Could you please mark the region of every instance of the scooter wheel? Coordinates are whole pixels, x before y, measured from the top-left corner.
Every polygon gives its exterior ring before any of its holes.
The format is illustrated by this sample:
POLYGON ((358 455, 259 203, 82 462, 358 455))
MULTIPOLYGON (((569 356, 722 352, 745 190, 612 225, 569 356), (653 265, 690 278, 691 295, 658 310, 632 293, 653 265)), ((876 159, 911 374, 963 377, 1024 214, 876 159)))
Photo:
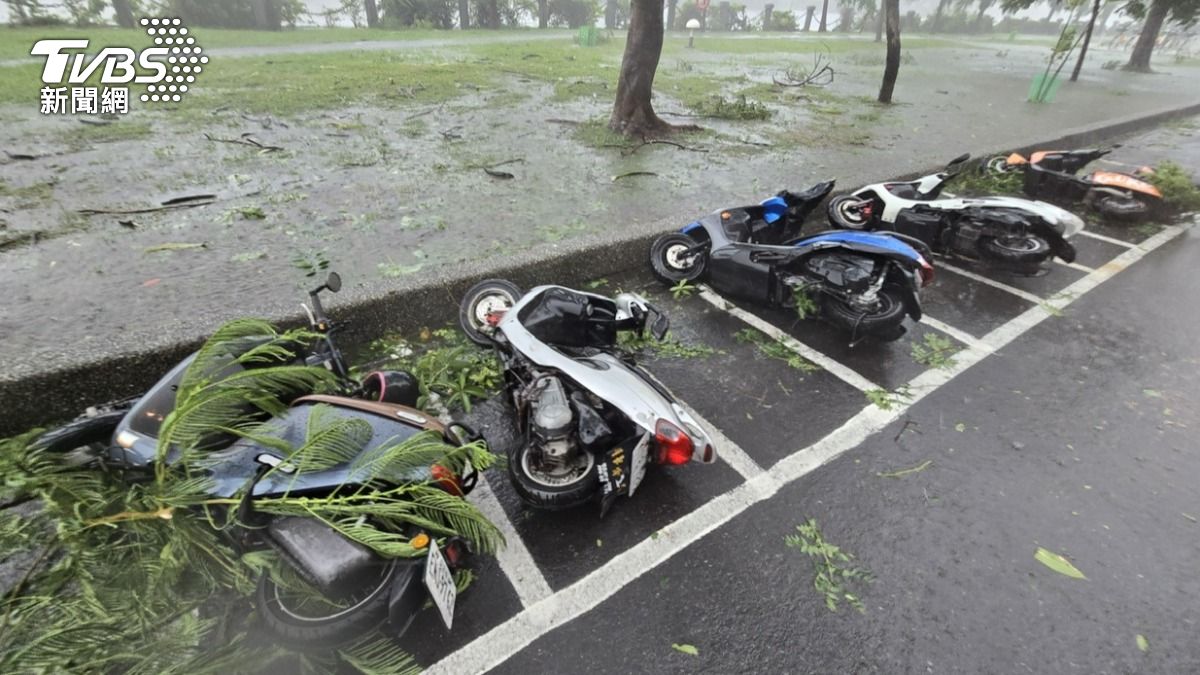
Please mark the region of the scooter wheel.
POLYGON ((831 200, 827 207, 827 215, 830 225, 839 229, 861 230, 866 228, 869 222, 869 217, 865 216, 857 209, 852 207, 862 201, 852 195, 842 195, 831 200))
POLYGON ((860 336, 869 335, 881 341, 895 341, 905 334, 902 324, 907 313, 902 299, 897 290, 885 288, 878 293, 879 305, 874 311, 865 312, 830 296, 825 296, 822 305, 826 318, 832 323, 845 330, 850 331, 860 336))
POLYGON ((707 253, 703 252, 685 256, 684 252, 700 243, 684 233, 669 233, 658 238, 653 242, 650 252, 650 261, 653 274, 662 283, 673 286, 683 281, 695 281, 703 277, 707 266, 707 253))
POLYGON ((481 346, 489 346, 493 344, 494 326, 488 324, 488 317, 495 312, 506 311, 515 305, 522 295, 520 288, 507 280, 497 279, 490 279, 478 283, 468 290, 460 304, 459 322, 462 329, 470 340, 481 346))
POLYGON ((1133 221, 1149 215, 1150 207, 1143 201, 1136 198, 1128 197, 1106 196, 1096 201, 1096 208, 1103 216, 1116 220, 1133 221))
MULTIPOLYGON (((392 582, 402 570, 399 561, 389 560, 376 577, 350 598, 339 604, 313 602, 313 594, 320 595, 315 589, 308 593, 298 593, 273 580, 268 572, 260 577, 255 598, 255 605, 264 627, 282 642, 293 647, 322 649, 343 644, 361 637, 376 628, 387 618, 392 582)), ((420 583, 418 579, 409 583, 420 583)))
POLYGON ((536 472, 531 455, 532 447, 527 443, 509 452, 508 472, 515 491, 529 505, 542 510, 561 510, 575 507, 586 503, 598 492, 600 485, 595 469, 595 457, 584 450, 580 455, 582 465, 576 467, 576 475, 572 478, 561 479, 536 472))
POLYGON ((984 165, 985 174, 1006 174, 1016 169, 1009 165, 1006 156, 994 156, 987 161, 984 165))
POLYGON ((1006 265, 1019 265, 1038 264, 1050 258, 1052 254, 1050 244, 1040 237, 1027 235, 1018 237, 982 239, 980 243, 981 251, 985 260, 991 260, 1006 265))

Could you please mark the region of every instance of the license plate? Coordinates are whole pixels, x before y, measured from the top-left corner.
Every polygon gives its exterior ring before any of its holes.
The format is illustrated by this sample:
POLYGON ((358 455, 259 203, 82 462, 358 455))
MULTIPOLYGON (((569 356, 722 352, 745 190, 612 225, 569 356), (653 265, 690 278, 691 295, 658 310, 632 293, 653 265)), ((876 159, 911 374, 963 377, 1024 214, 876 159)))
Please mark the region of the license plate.
POLYGON ((457 590, 453 575, 446 561, 438 548, 436 541, 431 538, 429 551, 423 581, 438 610, 447 629, 451 629, 457 590))
POLYGON ((628 495, 632 496, 645 475, 648 462, 648 446, 650 435, 645 433, 633 450, 630 458, 629 475, 629 486, 628 495))

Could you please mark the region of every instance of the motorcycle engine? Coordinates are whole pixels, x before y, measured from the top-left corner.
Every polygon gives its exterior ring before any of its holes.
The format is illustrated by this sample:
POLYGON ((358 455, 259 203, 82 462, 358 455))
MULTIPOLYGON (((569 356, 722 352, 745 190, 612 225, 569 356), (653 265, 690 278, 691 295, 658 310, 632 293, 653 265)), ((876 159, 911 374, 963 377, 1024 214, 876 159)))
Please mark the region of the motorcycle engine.
POLYGON ((546 377, 539 380, 536 391, 531 399, 531 426, 533 434, 539 441, 547 459, 552 460, 565 457, 572 449, 571 434, 574 418, 569 399, 560 380, 555 377, 546 377))
POLYGON ((871 284, 876 264, 874 259, 857 255, 830 253, 812 256, 805 261, 805 268, 809 273, 817 276, 836 288, 853 293, 865 292, 871 284))

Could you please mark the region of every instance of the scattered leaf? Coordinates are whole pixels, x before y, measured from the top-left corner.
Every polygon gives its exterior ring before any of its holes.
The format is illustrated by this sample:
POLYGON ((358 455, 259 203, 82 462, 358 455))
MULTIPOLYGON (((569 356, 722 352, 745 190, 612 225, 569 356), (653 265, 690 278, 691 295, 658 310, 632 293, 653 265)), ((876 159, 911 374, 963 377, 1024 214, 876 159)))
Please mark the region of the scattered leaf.
POLYGON ((599 549, 600 546, 601 548, 603 544, 601 539, 597 539, 596 541, 596 545, 599 549))
POLYGON ((966 428, 965 424, 960 422, 956 424, 954 428, 958 432, 964 432, 966 428))
POLYGON ((657 176, 657 173, 646 171, 633 171, 615 175, 614 175, 610 181, 615 182, 619 180, 630 177, 643 176, 657 176))
POLYGON ((1186 519, 1194 523, 1198 522, 1198 519, 1194 516, 1191 515, 1187 513, 1181 513, 1182 516, 1186 519))
POLYGON ((901 478, 907 475, 920 472, 926 469, 932 464, 932 460, 926 460, 920 464, 910 468, 892 471, 882 472, 877 472, 877 477, 890 478, 901 478))
POLYGON ((1065 557, 1041 547, 1039 547, 1035 554, 1035 559, 1050 569, 1061 574, 1072 578, 1081 579, 1086 579, 1085 575, 1079 570, 1069 561, 1065 557))
POLYGON ((145 253, 151 253, 169 251, 173 251, 197 249, 207 248, 207 244, 203 243, 165 243, 145 248, 145 253))
POLYGON ((1139 650, 1143 652, 1147 652, 1149 647, 1148 639, 1142 634, 1136 634, 1136 643, 1139 650))
POLYGON ((698 656, 698 650, 695 646, 688 644, 681 644, 673 643, 672 648, 677 651, 686 654, 693 656, 698 656))
POLYGON ((1146 397, 1155 398, 1162 398, 1163 396, 1159 391, 1152 389, 1143 389, 1142 392, 1146 397))
POLYGON ((500 179, 511 179, 515 178, 515 175, 509 172, 496 170, 488 168, 483 168, 484 172, 488 175, 500 179))
POLYGON ((152 278, 143 282, 142 285, 144 287, 151 287, 156 285, 161 282, 161 278, 152 278))

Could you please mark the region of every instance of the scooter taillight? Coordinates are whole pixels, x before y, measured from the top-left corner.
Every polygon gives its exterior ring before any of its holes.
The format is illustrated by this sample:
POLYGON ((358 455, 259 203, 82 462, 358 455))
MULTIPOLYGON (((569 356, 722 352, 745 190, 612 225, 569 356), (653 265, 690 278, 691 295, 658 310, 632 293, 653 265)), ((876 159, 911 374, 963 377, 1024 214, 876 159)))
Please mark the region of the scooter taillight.
POLYGON ((935 277, 935 269, 929 262, 922 257, 920 261, 921 266, 919 272, 921 280, 921 288, 931 285, 935 277))
POLYGON ((657 464, 680 465, 691 461, 694 450, 694 444, 690 437, 677 426, 665 419, 658 419, 655 428, 655 434, 657 453, 657 464))
POLYGON ((461 481, 457 475, 447 467, 437 464, 430 466, 433 482, 450 494, 456 496, 464 496, 464 492, 461 481))

